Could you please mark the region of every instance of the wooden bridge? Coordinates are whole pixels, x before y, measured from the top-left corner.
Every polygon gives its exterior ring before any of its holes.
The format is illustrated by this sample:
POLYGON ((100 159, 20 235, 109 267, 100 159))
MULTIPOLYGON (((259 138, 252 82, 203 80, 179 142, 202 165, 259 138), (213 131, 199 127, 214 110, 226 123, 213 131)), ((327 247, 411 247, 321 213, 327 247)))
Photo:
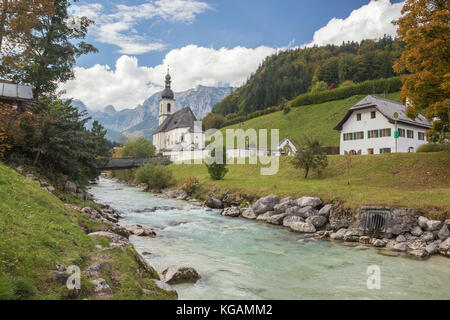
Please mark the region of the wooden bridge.
POLYGON ((120 170, 136 168, 146 163, 152 163, 150 162, 159 163, 165 165, 169 165, 171 162, 169 157, 163 156, 157 156, 153 157, 130 157, 110 158, 107 162, 105 158, 104 165, 99 165, 99 169, 106 171, 120 170))

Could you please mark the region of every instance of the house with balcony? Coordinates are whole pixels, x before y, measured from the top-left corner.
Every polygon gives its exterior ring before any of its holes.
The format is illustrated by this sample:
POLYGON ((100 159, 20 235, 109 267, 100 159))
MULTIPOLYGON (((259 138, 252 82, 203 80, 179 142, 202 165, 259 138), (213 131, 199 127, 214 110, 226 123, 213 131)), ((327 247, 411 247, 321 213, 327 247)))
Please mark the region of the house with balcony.
POLYGON ((369 95, 348 110, 344 117, 334 129, 340 131, 340 155, 349 154, 362 155, 388 153, 403 153, 414 152, 422 145, 428 143, 425 134, 432 126, 432 122, 423 116, 419 114, 416 119, 407 118, 405 106, 397 102, 374 96, 369 95))

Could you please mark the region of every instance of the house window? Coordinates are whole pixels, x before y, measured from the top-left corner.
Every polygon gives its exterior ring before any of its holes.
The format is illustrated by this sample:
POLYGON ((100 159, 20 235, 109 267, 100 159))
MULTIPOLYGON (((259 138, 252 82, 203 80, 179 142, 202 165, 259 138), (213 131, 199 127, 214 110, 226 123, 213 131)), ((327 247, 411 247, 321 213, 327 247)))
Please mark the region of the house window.
POLYGON ((414 131, 412 130, 407 130, 407 138, 409 138, 413 139, 414 137, 414 131))
POLYGON ((371 114, 371 119, 375 119, 376 117, 376 111, 372 111, 371 114))
POLYGON ((387 129, 381 129, 381 135, 379 136, 384 137, 390 137, 391 135, 391 129, 389 128, 385 128, 387 129))
POLYGON ((387 153, 391 153, 391 148, 381 148, 380 150, 380 154, 387 153))
POLYGON ((369 155, 373 155, 374 154, 374 150, 375 149, 372 148, 368 149, 368 153, 369 155))
POLYGON ((398 129, 399 135, 399 137, 405 137, 405 129, 398 129))
POLYGON ((418 132, 418 140, 424 140, 424 138, 425 136, 423 132, 418 132))
POLYGON ((344 141, 353 140, 357 140, 364 139, 364 132, 353 132, 349 133, 344 133, 343 135, 344 141))
POLYGON ((357 121, 361 121, 361 115, 359 112, 357 115, 357 121))

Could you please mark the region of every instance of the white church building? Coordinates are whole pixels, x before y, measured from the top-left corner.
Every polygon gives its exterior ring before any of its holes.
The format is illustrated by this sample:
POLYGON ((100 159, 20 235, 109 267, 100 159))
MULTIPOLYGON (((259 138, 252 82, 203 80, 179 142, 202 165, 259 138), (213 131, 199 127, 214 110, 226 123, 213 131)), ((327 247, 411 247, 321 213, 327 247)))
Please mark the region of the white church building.
POLYGON ((175 112, 175 103, 174 94, 171 88, 171 77, 168 72, 165 79, 165 88, 162 93, 159 109, 159 125, 156 131, 153 135, 153 143, 158 152, 169 155, 174 152, 200 150, 204 150, 204 135, 200 124, 189 106, 175 112))
POLYGON ((433 123, 420 114, 416 119, 409 119, 406 114, 405 106, 399 103, 389 100, 369 95, 354 106, 350 108, 344 117, 334 129, 340 131, 340 154, 356 154, 361 155, 387 153, 402 153, 415 152, 419 146, 428 143, 425 134, 432 126, 433 123))

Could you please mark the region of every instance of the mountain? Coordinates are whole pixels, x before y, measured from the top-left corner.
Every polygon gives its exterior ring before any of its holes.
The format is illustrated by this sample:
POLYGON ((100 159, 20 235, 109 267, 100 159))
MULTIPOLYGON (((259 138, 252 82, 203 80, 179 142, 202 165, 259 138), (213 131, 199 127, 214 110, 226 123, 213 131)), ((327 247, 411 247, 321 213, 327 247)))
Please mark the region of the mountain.
MULTIPOLYGON (((125 109, 118 112, 113 105, 106 106, 102 111, 94 111, 87 108, 81 100, 74 100, 71 104, 79 109, 88 111, 88 113, 94 120, 98 120, 104 127, 108 129, 108 139, 115 141, 119 141, 124 138, 139 137, 143 136, 151 139, 153 133, 156 129, 158 125, 159 104, 161 97, 161 92, 152 95, 140 105, 133 109, 125 109)), ((206 114, 212 110, 213 105, 219 102, 231 93, 231 87, 209 87, 200 85, 195 88, 181 92, 175 92, 176 106, 176 111, 189 105, 198 119, 202 119, 206 114)))

